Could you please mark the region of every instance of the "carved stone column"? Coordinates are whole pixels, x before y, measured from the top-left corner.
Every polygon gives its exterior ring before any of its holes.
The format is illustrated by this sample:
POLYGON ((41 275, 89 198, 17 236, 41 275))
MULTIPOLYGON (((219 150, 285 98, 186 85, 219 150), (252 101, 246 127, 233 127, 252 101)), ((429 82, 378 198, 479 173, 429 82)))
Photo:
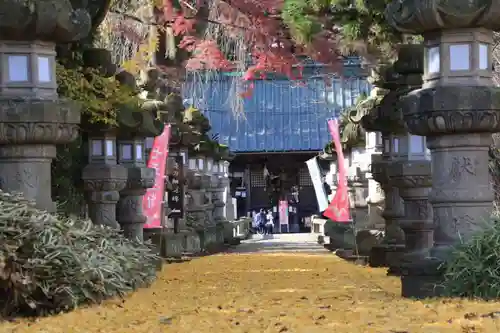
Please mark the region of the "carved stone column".
POLYGON ((214 206, 214 210, 213 217, 215 222, 221 222, 225 221, 225 213, 224 209, 225 205, 225 199, 224 197, 227 184, 228 186, 228 181, 227 177, 223 177, 225 173, 223 169, 224 167, 224 161, 214 161, 214 168, 212 174, 212 182, 211 186, 212 190, 212 202, 214 206))
POLYGON ((439 294, 440 289, 435 287, 441 279, 440 265, 447 257, 452 246, 461 241, 467 241, 472 234, 483 229, 490 218, 492 207, 493 195, 488 168, 488 152, 491 141, 491 133, 500 132, 500 89, 494 86, 492 79, 492 30, 500 30, 500 2, 491 0, 477 1, 456 0, 452 2, 407 0, 391 2, 386 13, 389 21, 395 28, 424 36, 426 64, 422 89, 414 91, 404 98, 402 108, 408 129, 413 134, 428 137, 427 145, 432 154, 432 190, 428 196, 433 208, 435 229, 434 236, 435 245, 431 252, 431 259, 421 262, 403 281, 403 296, 424 297, 439 294))
POLYGON ((399 220, 399 225, 404 232, 405 236, 405 251, 404 255, 401 259, 403 264, 412 262, 422 260, 429 255, 429 251, 433 244, 433 231, 434 227, 433 223, 431 206, 428 201, 428 197, 431 187, 431 166, 430 161, 422 160, 415 161, 398 161, 392 164, 388 170, 391 185, 399 189, 399 193, 404 201, 404 217, 399 220))
MULTIPOLYGON (((369 225, 373 228, 376 226, 384 225, 384 220, 382 216, 383 207, 385 198, 384 197, 384 193, 385 192, 381 191, 380 184, 374 178, 371 172, 367 172, 368 184, 368 199, 367 199, 369 211, 369 225)), ((381 144, 381 132, 366 132, 366 153, 372 156, 380 155, 382 153, 381 144)), ((373 92, 374 96, 376 96, 377 92, 373 92)))
POLYGON ((203 162, 200 166, 196 157, 189 155, 189 167, 187 171, 187 177, 188 185, 186 197, 186 220, 187 226, 195 230, 199 230, 204 228, 206 223, 207 217, 205 212, 209 204, 204 187, 203 178, 204 177, 203 170, 203 162))
POLYGON ((143 226, 147 219, 143 214, 143 197, 148 188, 154 187, 155 175, 155 169, 146 167, 146 159, 143 138, 134 138, 130 140, 119 140, 119 149, 118 162, 127 169, 127 180, 124 189, 120 191, 120 199, 117 205, 117 219, 126 237, 130 239, 134 239, 143 240, 143 226))
POLYGON ((403 201, 399 194, 399 189, 391 184, 390 178, 387 169, 391 163, 386 156, 379 155, 372 159, 372 166, 371 164, 373 178, 380 184, 385 196, 385 203, 382 215, 385 220, 385 234, 382 243, 373 247, 370 257, 370 266, 375 267, 379 267, 386 266, 393 267, 399 260, 400 255, 404 252, 405 246, 404 244, 405 238, 404 234, 399 224, 400 219, 404 216, 404 212, 403 201))
POLYGON ((224 218, 229 221, 233 221, 237 218, 236 209, 236 200, 232 197, 230 185, 231 179, 229 175, 229 166, 230 162, 226 161, 222 161, 219 167, 221 171, 222 169, 221 176, 223 177, 222 181, 223 191, 224 213, 224 218))
POLYGON ((78 40, 86 36, 90 30, 91 17, 85 9, 74 10, 70 3, 62 6, 55 0, 45 1, 43 5, 22 1, 6 0, 1 3, 2 11, 8 12, 8 20, 4 17, 0 25, 0 188, 5 191, 14 192, 22 192, 27 199, 35 201, 37 207, 51 212, 56 209, 51 197, 51 161, 56 155, 56 145, 69 143, 78 136, 78 125, 80 121, 80 108, 70 101, 59 100, 57 92, 55 52, 56 43, 64 43, 78 40), (48 11, 44 8, 54 8, 48 11))
POLYGON ((128 178, 128 173, 126 168, 117 164, 116 149, 116 140, 114 135, 106 132, 93 134, 88 140, 89 150, 89 164, 83 168, 82 178, 89 208, 89 215, 94 224, 103 225, 118 229, 121 228, 116 219, 116 206, 120 198, 120 192, 126 185, 128 178))

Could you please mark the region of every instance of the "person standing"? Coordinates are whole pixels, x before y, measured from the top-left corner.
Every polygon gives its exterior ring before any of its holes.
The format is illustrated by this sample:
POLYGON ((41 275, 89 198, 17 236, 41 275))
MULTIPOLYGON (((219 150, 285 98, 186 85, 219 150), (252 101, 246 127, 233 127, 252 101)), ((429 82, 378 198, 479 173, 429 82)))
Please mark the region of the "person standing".
POLYGON ((266 234, 273 234, 274 222, 274 220, 273 215, 271 211, 268 211, 266 217, 266 226, 265 224, 266 230, 266 234))
POLYGON ((261 233, 265 233, 266 215, 264 209, 260 209, 260 211, 258 214, 259 217, 258 218, 259 228, 261 232, 261 233))
POLYGON ((252 224, 253 232, 256 233, 257 233, 260 226, 260 212, 253 211, 253 215, 252 224))

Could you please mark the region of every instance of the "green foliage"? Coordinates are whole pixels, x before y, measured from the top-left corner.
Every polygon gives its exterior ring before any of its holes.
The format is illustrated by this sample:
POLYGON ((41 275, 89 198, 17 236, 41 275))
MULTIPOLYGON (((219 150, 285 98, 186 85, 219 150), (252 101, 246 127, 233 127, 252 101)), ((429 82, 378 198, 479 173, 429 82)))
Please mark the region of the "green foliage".
POLYGON ((118 113, 121 108, 127 108, 136 111, 140 111, 141 99, 137 96, 137 92, 126 86, 120 84, 114 77, 109 78, 101 76, 99 71, 95 69, 76 66, 74 67, 66 67, 61 64, 57 64, 57 77, 58 91, 61 96, 79 102, 83 108, 82 115, 90 124, 99 124, 116 125, 116 118, 118 113))
POLYGON ((352 5, 343 0, 331 0, 334 6, 332 18, 336 24, 343 28, 341 34, 342 38, 341 43, 342 52, 347 54, 352 53, 357 53, 363 56, 372 56, 386 58, 392 58, 394 55, 395 47, 404 40, 403 35, 388 24, 384 14, 386 5, 393 0, 378 0, 368 1, 358 0, 352 5))
POLYGON ((327 5, 327 1, 315 0, 285 0, 281 16, 284 22, 289 28, 296 42, 300 44, 306 44, 310 43, 315 35, 321 32, 322 26, 320 22, 315 17, 314 13, 316 13, 327 5))
POLYGON ((62 214, 70 216, 79 216, 82 212, 82 208, 86 207, 83 192, 83 188, 81 178, 83 166, 87 163, 84 154, 84 144, 81 136, 78 139, 70 143, 63 145, 58 145, 56 158, 51 166, 52 192, 52 199, 57 202, 57 210, 62 214))
POLYGON ((153 253, 149 245, 126 239, 120 232, 112 229, 94 225, 89 221, 69 219, 56 216, 34 208, 33 204, 25 200, 21 196, 0 192, 0 279, 1 305, 5 314, 43 315, 72 309, 79 305, 97 303, 112 297, 122 296, 140 287, 149 285, 156 278, 156 263, 159 258, 153 253))
MULTIPOLYGON (((120 110, 127 110, 127 112, 141 112, 140 106, 142 102, 135 91, 126 86, 122 85, 113 77, 109 78, 102 76, 98 70, 77 65, 82 62, 78 59, 67 60, 63 63, 72 65, 65 66, 61 63, 57 64, 56 70, 59 96, 70 99, 79 103, 82 107, 82 117, 85 125, 117 125, 117 117, 120 110)), ((53 182, 52 190, 54 199, 58 202, 58 210, 69 215, 78 214, 84 202, 83 193, 77 183, 81 178, 82 169, 85 164, 83 157, 82 143, 81 139, 66 145, 58 146, 56 159, 52 165, 52 176, 53 182)))
POLYGON ((496 133, 492 135, 493 143, 490 147, 489 152, 489 168, 490 174, 492 178, 492 183, 495 196, 494 205, 495 203, 494 215, 496 218, 500 218, 500 134, 496 133))
POLYGON ((385 16, 385 7, 393 0, 374 0, 370 1, 362 0, 285 0, 282 12, 282 19, 289 27, 293 37, 299 42, 306 43, 312 40, 313 36, 321 32, 326 27, 335 26, 340 27, 339 49, 345 56, 354 54, 368 58, 376 57, 385 61, 394 57, 397 44, 404 42, 418 42, 420 39, 402 34, 387 23, 385 16))
POLYGON ((444 286, 447 296, 490 299, 498 299, 500 296, 500 223, 497 221, 492 221, 491 226, 473 236, 472 239, 456 247, 451 253, 450 257, 445 266, 445 277, 444 286))
POLYGON ((362 104, 368 97, 366 94, 360 94, 356 100, 353 106, 348 107, 343 110, 340 115, 340 121, 339 126, 340 130, 341 138, 344 148, 348 148, 358 146, 365 142, 365 132, 359 122, 354 121, 353 116, 356 115, 363 110, 361 106, 362 104))

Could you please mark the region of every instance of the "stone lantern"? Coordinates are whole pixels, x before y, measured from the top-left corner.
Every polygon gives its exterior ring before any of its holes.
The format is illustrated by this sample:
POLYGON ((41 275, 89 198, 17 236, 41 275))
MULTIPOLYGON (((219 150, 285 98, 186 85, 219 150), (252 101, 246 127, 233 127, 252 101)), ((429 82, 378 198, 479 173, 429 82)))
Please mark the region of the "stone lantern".
POLYGON ((69 143, 78 137, 78 126, 80 122, 80 108, 71 101, 59 99, 57 92, 55 50, 56 44, 76 41, 86 36, 91 28, 91 17, 86 9, 73 9, 70 3, 60 6, 56 0, 47 0, 42 7, 54 8, 54 11, 44 11, 41 6, 25 1, 4 0, 1 8, 8 13, 8 19, 2 18, 0 33, 0 130, 0 187, 3 191, 14 192, 22 192, 27 199, 33 200, 38 208, 53 212, 55 207, 51 197, 51 162, 56 156, 56 145, 69 143))
POLYGON ((212 182, 211 186, 212 196, 212 203, 214 206, 213 217, 215 222, 223 222, 225 218, 224 209, 225 204, 224 197, 225 184, 224 169, 224 164, 220 161, 215 161, 212 170, 212 182))
POLYGON ((127 182, 125 187, 120 193, 120 198, 117 208, 117 219, 127 238, 143 240, 143 225, 146 221, 146 217, 143 215, 142 200, 148 188, 154 187, 155 173, 155 169, 146 167, 145 142, 144 138, 140 137, 133 137, 131 138, 123 138, 118 141, 118 162, 127 169, 127 182))
MULTIPOLYGON (((82 178, 89 208, 89 214, 91 219, 95 224, 108 226, 114 228, 120 228, 116 218, 116 205, 120 198, 119 192, 124 188, 127 182, 127 169, 121 165, 117 164, 118 154, 117 136, 119 126, 96 123, 96 124, 90 122, 85 118, 82 122, 83 130, 86 134, 88 145, 88 165, 83 168, 82 174, 82 178)), ((98 70, 100 74, 106 77, 113 77, 116 70, 116 66, 112 61, 110 52, 103 49, 87 49, 84 54, 84 58, 87 60, 86 65, 98 70)), ((122 112, 118 109, 117 116, 117 123, 122 122, 122 112)), ((132 154, 134 154, 136 148, 132 147, 132 154)))
MULTIPOLYGON (((143 214, 143 197, 146 193, 147 189, 153 187, 155 183, 155 168, 147 168, 146 153, 146 149, 149 144, 146 139, 148 138, 160 135, 164 129, 164 125, 161 121, 156 119, 155 112, 147 107, 148 103, 144 103, 141 109, 135 110, 123 109, 119 111, 117 119, 119 127, 118 132, 117 150, 119 164, 125 167, 127 171, 127 178, 126 185, 120 193, 120 198, 117 208, 117 219, 126 237, 133 239, 143 240, 143 226, 147 219, 143 214)), ((133 89, 137 89, 134 76, 126 71, 122 71, 115 77, 123 84, 128 86, 133 89)))
POLYGON ((83 168, 82 177, 86 194, 89 211, 89 215, 94 224, 120 229, 120 226, 116 219, 116 205, 120 198, 119 192, 125 187, 127 179, 127 170, 122 166, 117 164, 117 154, 116 133, 106 128, 101 131, 96 131, 89 133, 87 142, 88 148, 88 165, 83 168))
POLYGON ((441 265, 446 259, 452 246, 462 241, 467 241, 472 234, 484 228, 490 218, 493 196, 488 167, 488 153, 491 142, 491 133, 500 131, 500 89, 495 87, 492 80, 492 58, 491 54, 493 31, 500 29, 498 14, 500 10, 500 2, 491 0, 479 1, 457 0, 453 2, 405 0, 393 2, 387 6, 386 15, 390 24, 400 31, 422 35, 424 39, 424 81, 421 89, 413 91, 403 99, 401 106, 409 132, 415 135, 426 136, 432 159, 432 189, 428 197, 433 209, 434 227, 434 246, 428 259, 415 262, 408 268, 409 273, 402 281, 402 296, 423 297, 439 294, 440 290, 437 286, 442 277, 441 265))
POLYGON ((403 200, 404 204, 404 216, 398 219, 399 227, 404 231, 405 239, 405 245, 404 254, 396 265, 398 273, 405 274, 401 268, 405 264, 417 260, 421 260, 429 255, 429 251, 433 244, 433 228, 432 211, 427 198, 431 188, 431 170, 430 157, 425 146, 425 137, 408 134, 393 138, 393 144, 395 149, 394 160, 388 167, 388 176, 390 184, 394 187, 399 189, 399 194, 403 200))
POLYGON ((372 158, 371 170, 374 178, 380 185, 385 197, 384 208, 382 215, 385 221, 385 233, 383 241, 378 245, 374 246, 370 254, 370 266, 374 267, 389 266, 389 275, 397 275, 398 273, 393 269, 404 251, 404 234, 399 225, 399 221, 404 215, 403 201, 399 194, 399 189, 391 184, 388 172, 388 166, 396 160, 397 156, 397 144, 396 135, 383 131, 382 136, 383 147, 381 155, 374 155, 372 158))

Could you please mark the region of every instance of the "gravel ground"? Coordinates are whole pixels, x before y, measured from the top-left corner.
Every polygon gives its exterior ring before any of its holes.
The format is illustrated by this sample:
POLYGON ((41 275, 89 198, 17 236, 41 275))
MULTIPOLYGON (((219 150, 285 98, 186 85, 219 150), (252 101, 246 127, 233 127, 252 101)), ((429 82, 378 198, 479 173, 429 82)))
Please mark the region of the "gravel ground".
MULTIPOLYGON (((458 300, 413 301, 399 298, 399 279, 385 276, 385 270, 357 266, 344 261, 327 252, 310 254, 283 250, 283 252, 233 253, 203 257, 184 263, 165 265, 157 281, 151 288, 140 290, 124 300, 109 301, 104 304, 34 321, 24 320, 0 323, 0 332, 33 333, 146 333, 177 332, 181 333, 268 332, 324 333, 417 332, 500 332, 500 307, 500 303, 489 303, 458 300)), ((247 252, 244 245, 241 252, 247 252)))

